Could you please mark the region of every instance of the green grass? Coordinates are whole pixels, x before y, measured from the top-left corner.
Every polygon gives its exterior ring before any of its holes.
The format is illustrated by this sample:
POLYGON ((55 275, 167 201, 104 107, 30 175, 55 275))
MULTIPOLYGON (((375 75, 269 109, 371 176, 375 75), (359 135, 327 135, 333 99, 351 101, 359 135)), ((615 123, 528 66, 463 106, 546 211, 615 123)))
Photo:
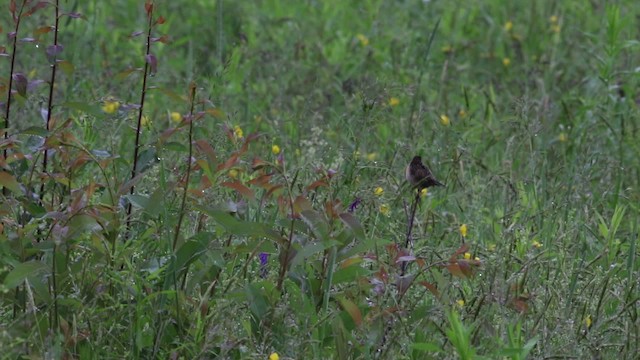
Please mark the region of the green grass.
POLYGON ((0 90, 4 125, 9 78, 15 79, 0 171, 0 346, 6 358, 194 358, 267 359, 274 352, 282 359, 491 359, 560 358, 635 359, 640 349, 638 237, 640 192, 638 25, 636 1, 421 1, 158 1, 153 9, 151 37, 169 36, 149 45, 157 61, 157 73, 145 66, 148 19, 143 1, 120 0, 105 2, 63 1, 60 13, 81 13, 83 18, 60 17, 58 41, 65 48, 59 53, 49 129, 46 124, 52 66, 44 51, 54 44, 54 6, 48 5, 20 21, 17 48, 14 55, 10 33, 16 29, 7 3, 0 14, 5 57, 0 58, 0 90), (446 187, 431 188, 418 205, 413 228, 412 249, 404 249, 414 194, 404 179, 404 166, 419 153, 446 187), (26 75, 32 86, 22 91, 18 73, 26 75), (409 260, 407 275, 401 278, 401 261, 409 260), (139 106, 146 77, 144 107, 139 106))

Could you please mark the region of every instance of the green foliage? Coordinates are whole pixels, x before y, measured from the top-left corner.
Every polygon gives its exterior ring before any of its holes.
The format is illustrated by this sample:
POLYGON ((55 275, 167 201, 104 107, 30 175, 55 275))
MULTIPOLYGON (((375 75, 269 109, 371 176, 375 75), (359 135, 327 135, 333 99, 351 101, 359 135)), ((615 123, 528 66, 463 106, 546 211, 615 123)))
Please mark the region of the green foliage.
POLYGON ((607 5, 580 1, 479 1, 473 2, 411 1, 157 1, 129 0, 74 2, 11 0, 0 11, 0 97, 3 124, 0 142, 0 347, 6 357, 97 358, 202 358, 265 359, 332 359, 631 358, 638 353, 638 245, 640 181, 638 42, 638 1, 626 0, 607 5), (405 165, 418 154, 444 184, 418 198, 404 179, 405 165))

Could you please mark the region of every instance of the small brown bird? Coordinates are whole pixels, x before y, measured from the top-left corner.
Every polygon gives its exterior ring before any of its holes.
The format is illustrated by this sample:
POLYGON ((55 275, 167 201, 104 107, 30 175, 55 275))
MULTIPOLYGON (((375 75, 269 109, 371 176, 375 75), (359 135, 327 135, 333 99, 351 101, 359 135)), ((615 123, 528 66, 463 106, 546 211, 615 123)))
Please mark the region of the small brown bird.
POLYGON ((422 162, 420 156, 415 156, 410 163, 406 168, 405 175, 407 180, 412 186, 416 187, 419 191, 425 188, 436 186, 445 186, 442 183, 435 179, 435 178, 431 172, 422 162))

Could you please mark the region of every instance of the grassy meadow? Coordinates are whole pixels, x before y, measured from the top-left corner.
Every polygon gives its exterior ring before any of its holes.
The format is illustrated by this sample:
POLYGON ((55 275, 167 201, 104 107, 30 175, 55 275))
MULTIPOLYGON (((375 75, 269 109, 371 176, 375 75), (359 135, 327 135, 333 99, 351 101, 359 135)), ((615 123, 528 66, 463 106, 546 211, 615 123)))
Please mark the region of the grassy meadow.
POLYGON ((22 359, 637 359, 640 352, 640 263, 637 243, 640 226, 640 3, 634 0, 553 1, 333 0, 51 1, 7 0, 0 5, 0 151, 0 358, 22 359), (445 186, 418 192, 405 181, 405 166, 418 154, 445 186))

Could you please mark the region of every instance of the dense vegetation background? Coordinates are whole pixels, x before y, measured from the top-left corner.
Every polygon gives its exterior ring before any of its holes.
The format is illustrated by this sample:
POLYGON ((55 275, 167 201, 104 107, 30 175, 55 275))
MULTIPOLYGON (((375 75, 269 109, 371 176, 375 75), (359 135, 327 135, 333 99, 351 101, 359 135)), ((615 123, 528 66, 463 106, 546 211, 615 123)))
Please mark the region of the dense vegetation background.
POLYGON ((640 78, 639 1, 417 1, 300 1, 278 0, 250 1, 45 1, 9 0, 0 5, 0 90, 3 116, 0 169, 0 347, 4 358, 123 358, 340 359, 553 358, 634 359, 640 350, 638 237, 640 192, 639 89, 640 78), (418 194, 404 181, 404 166, 418 153, 446 185, 418 194))

